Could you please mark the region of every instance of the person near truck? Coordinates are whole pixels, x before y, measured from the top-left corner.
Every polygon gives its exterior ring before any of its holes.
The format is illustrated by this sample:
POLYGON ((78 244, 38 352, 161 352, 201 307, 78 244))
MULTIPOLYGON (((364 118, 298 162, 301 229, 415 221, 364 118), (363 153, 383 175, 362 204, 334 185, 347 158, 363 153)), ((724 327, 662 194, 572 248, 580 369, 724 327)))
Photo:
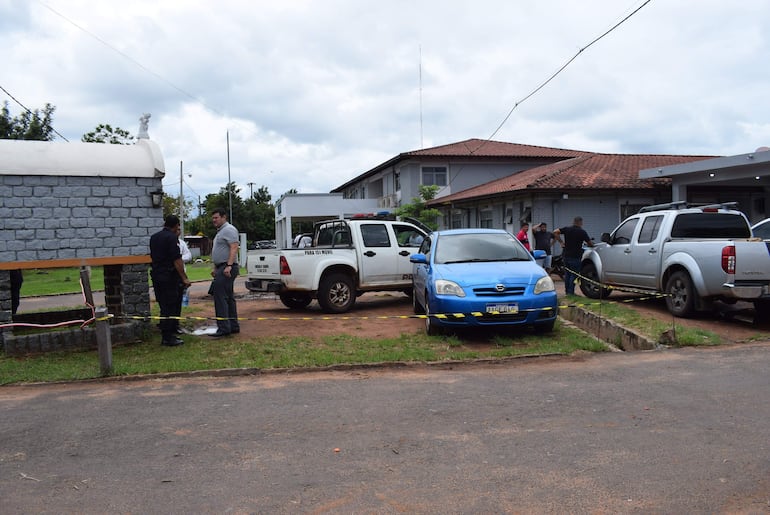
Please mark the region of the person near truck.
POLYGON ((535 250, 543 250, 547 253, 545 259, 543 262, 543 267, 550 275, 552 260, 552 251, 554 239, 553 233, 548 230, 546 222, 542 222, 534 229, 533 236, 535 244, 535 250))
POLYGON ((212 222, 217 230, 212 247, 211 259, 215 267, 211 273, 213 278, 210 291, 214 299, 215 313, 217 320, 217 331, 210 336, 214 337, 223 337, 240 332, 236 303, 234 295, 234 283, 239 271, 237 260, 239 245, 239 235, 237 229, 228 222, 226 211, 222 208, 215 208, 212 214, 212 222))
POLYGON ((156 300, 159 306, 161 319, 159 324, 162 335, 161 344, 165 346, 177 346, 185 342, 177 336, 179 325, 179 317, 181 313, 181 301, 183 290, 190 287, 191 283, 186 274, 179 246, 177 233, 179 229, 180 221, 176 215, 167 215, 164 220, 164 226, 162 230, 152 235, 149 244, 152 263, 151 268, 151 277, 156 300))
POLYGON ((587 233, 582 227, 583 223, 582 217, 576 216, 573 220, 573 225, 555 229, 553 233, 554 238, 560 243, 563 248, 563 252, 565 267, 564 284, 565 282, 565 294, 570 295, 575 295, 575 282, 578 278, 577 274, 580 268, 584 244, 590 247, 595 246, 587 233))
POLYGON ((525 221, 521 222, 520 230, 516 237, 524 246, 527 250, 531 252, 531 249, 528 237, 529 227, 529 223, 525 221))

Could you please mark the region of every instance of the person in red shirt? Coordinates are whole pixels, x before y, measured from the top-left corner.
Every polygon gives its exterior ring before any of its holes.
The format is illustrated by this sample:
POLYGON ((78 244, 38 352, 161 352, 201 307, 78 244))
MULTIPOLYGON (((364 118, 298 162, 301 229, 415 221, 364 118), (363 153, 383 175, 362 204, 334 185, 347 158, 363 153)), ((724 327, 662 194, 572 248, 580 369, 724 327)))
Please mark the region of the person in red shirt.
POLYGON ((516 236, 518 240, 522 243, 527 250, 531 252, 531 249, 528 237, 529 226, 529 222, 522 222, 520 230, 516 236))

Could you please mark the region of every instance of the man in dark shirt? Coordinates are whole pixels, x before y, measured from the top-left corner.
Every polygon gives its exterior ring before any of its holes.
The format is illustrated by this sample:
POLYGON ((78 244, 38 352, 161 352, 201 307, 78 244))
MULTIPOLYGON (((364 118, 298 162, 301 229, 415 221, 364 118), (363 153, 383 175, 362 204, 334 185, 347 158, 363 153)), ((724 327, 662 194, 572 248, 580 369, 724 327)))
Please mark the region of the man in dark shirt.
POLYGON ((177 230, 180 224, 179 218, 174 215, 168 215, 164 221, 164 226, 162 230, 152 235, 150 239, 150 251, 152 262, 151 276, 156 299, 159 305, 161 320, 159 325, 162 335, 162 346, 176 346, 185 343, 177 334, 179 319, 170 317, 179 317, 181 313, 181 300, 184 289, 189 287, 191 283, 186 274, 178 243, 177 230))
POLYGON ((575 282, 580 268, 584 242, 588 247, 593 247, 593 243, 586 231, 582 228, 583 220, 581 216, 576 216, 573 221, 573 225, 555 229, 553 233, 555 239, 562 245, 565 267, 564 284, 565 282, 565 293, 569 295, 575 295, 575 282))

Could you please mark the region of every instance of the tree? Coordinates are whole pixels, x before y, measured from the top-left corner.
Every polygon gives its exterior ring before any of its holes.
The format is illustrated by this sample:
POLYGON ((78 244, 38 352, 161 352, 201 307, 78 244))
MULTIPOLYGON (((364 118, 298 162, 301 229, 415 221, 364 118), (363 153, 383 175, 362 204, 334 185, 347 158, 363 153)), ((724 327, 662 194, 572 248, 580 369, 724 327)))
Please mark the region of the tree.
POLYGON ((434 230, 438 228, 438 217, 442 214, 437 208, 428 208, 426 204, 435 197, 440 188, 436 185, 420 185, 419 188, 420 197, 413 197, 411 203, 403 205, 396 209, 395 214, 401 217, 413 217, 420 221, 430 228, 434 230))
POLYGON ((2 109, 0 109, 0 139, 32 140, 47 141, 53 140, 55 136, 54 130, 52 124, 55 107, 47 103, 41 112, 40 110, 31 111, 27 110, 20 115, 12 118, 8 106, 8 102, 4 102, 2 109))
POLYGON ((81 139, 82 142, 106 143, 113 144, 134 144, 134 138, 129 131, 116 127, 113 129, 111 125, 107 124, 99 124, 94 131, 84 134, 81 139))

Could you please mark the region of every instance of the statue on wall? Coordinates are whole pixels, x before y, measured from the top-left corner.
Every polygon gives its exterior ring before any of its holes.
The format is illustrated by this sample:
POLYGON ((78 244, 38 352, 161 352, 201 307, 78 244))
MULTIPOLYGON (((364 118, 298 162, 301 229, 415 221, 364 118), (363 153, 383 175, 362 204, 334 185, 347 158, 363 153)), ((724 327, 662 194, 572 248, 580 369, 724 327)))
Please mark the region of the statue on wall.
POLYGON ((151 114, 149 113, 145 113, 139 118, 140 124, 139 130, 137 135, 137 139, 149 139, 148 129, 148 125, 151 114))

